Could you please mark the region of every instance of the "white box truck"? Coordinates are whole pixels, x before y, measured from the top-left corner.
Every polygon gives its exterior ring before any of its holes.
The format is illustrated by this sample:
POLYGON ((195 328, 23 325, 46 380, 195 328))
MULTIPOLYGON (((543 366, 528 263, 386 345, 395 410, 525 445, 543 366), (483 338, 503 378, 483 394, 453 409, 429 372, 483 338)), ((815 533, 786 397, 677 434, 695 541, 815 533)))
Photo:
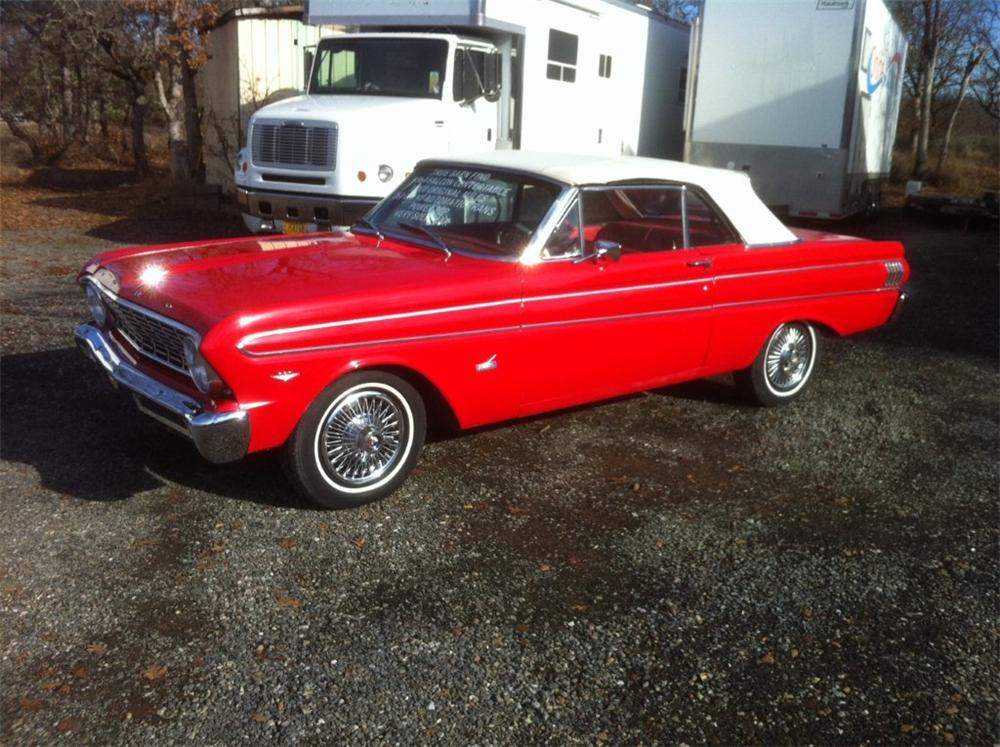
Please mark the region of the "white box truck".
POLYGON ((904 35, 881 0, 705 0, 699 20, 693 25, 685 120, 685 160, 698 164, 747 171, 758 194, 772 209, 793 216, 833 219, 878 208, 882 186, 889 176, 901 95, 907 46, 904 35))
POLYGON ((552 150, 615 155, 632 154, 679 158, 683 150, 683 121, 689 27, 620 0, 501 0, 309 0, 306 22, 346 29, 322 38, 315 49, 307 93, 261 108, 250 119, 246 146, 238 156, 235 172, 237 197, 246 225, 252 231, 299 232, 352 222, 398 185, 421 158, 499 149, 552 150))

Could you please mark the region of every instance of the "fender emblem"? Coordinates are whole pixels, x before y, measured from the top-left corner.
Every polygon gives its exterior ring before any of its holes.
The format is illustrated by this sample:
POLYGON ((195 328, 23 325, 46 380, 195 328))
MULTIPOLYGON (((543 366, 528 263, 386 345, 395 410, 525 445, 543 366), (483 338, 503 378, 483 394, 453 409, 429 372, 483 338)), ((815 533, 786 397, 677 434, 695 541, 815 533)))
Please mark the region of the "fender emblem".
POLYGON ((297 377, 299 374, 298 372, 288 371, 282 371, 270 377, 283 382, 287 382, 297 377))
POLYGON ((497 356, 495 353, 486 361, 476 364, 475 368, 477 372, 486 372, 497 368, 497 356))

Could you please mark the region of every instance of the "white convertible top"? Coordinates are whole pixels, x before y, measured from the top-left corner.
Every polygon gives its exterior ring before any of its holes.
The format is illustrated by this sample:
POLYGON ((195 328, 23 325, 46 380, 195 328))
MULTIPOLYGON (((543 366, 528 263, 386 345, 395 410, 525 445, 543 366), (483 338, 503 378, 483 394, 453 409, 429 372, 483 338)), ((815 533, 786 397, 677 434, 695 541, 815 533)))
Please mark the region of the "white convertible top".
POLYGON ((562 153, 544 153, 525 151, 496 151, 478 155, 427 159, 431 162, 443 162, 530 172, 571 185, 599 185, 611 182, 654 180, 672 181, 699 187, 713 199, 739 233, 745 244, 752 246, 795 243, 799 239, 773 215, 753 190, 749 176, 742 172, 694 165, 675 161, 633 156, 608 157, 562 153))

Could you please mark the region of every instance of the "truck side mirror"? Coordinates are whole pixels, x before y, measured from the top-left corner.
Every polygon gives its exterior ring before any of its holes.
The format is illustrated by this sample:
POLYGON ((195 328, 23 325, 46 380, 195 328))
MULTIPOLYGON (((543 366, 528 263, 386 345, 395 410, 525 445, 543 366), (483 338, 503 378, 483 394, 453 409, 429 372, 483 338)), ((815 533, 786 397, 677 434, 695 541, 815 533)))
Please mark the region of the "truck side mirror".
POLYGON ((464 51, 461 53, 462 63, 461 67, 462 79, 462 99, 463 103, 470 103, 474 101, 483 94, 482 86, 479 79, 474 60, 469 52, 464 51))
POLYGON ((494 102, 499 99, 502 88, 502 76, 501 57, 498 52, 492 52, 486 56, 484 88, 484 96, 488 102, 494 102))

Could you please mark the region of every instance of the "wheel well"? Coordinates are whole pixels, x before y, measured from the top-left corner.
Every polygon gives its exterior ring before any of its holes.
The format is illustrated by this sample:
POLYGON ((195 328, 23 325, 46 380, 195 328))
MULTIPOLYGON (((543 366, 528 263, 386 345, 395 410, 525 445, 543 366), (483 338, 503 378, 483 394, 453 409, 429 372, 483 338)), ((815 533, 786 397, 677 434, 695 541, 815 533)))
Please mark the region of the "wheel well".
POLYGON ((359 371, 380 371, 398 376, 406 381, 417 390, 423 400, 427 414, 428 429, 434 432, 453 432, 459 430, 459 422, 450 404, 437 387, 427 378, 415 370, 402 366, 387 365, 359 369, 359 371))
POLYGON ((812 319, 803 320, 815 327, 817 331, 821 333, 826 337, 834 337, 832 338, 840 337, 840 334, 831 326, 823 322, 812 319))

